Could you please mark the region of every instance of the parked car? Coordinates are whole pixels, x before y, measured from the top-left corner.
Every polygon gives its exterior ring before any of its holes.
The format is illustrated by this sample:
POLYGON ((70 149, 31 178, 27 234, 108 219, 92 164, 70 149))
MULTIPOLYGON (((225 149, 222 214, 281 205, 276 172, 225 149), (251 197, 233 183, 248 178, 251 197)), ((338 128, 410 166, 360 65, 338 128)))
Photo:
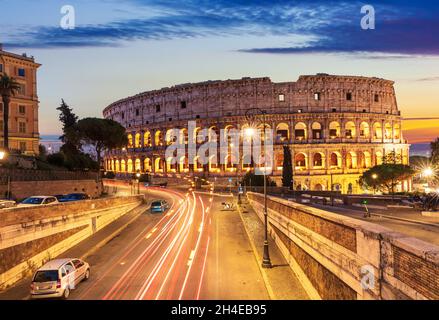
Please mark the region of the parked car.
POLYGON ((90 198, 87 194, 83 193, 71 193, 73 194, 68 194, 64 196, 64 197, 59 200, 61 202, 68 202, 77 201, 86 200, 90 198))
POLYGON ((31 207, 41 205, 49 205, 58 204, 59 202, 56 197, 52 196, 34 196, 27 198, 20 202, 17 206, 18 207, 31 207))
POLYGON ((151 203, 151 213, 162 213, 168 209, 169 208, 169 204, 164 200, 156 200, 151 203))
POLYGON ((33 299, 50 298, 61 298, 66 299, 70 296, 70 291, 74 289, 81 281, 90 279, 90 268, 89 264, 79 259, 56 259, 50 261, 37 270, 33 276, 30 290, 31 298, 33 299))
POLYGON ((60 200, 62 199, 66 196, 62 194, 59 195, 54 195, 55 199, 56 197, 58 201, 62 201, 60 200))
POLYGON ((0 209, 7 208, 15 207, 16 206, 16 202, 12 200, 8 200, 0 199, 0 209))

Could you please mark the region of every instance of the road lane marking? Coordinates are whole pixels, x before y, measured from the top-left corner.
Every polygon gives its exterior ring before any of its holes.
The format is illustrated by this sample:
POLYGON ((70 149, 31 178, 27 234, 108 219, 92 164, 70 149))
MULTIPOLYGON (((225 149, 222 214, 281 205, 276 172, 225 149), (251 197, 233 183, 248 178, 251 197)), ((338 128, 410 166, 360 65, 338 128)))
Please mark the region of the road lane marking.
POLYGON ((190 266, 191 266, 195 255, 195 250, 192 250, 190 254, 189 259, 187 265, 190 266))

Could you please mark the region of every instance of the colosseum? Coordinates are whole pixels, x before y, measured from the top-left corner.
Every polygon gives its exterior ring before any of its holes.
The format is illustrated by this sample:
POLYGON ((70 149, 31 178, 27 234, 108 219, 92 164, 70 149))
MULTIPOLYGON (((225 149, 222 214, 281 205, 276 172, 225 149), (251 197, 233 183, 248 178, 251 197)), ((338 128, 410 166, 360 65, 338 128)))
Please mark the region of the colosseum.
MULTIPOLYGON (((106 170, 113 171, 120 176, 126 176, 139 172, 162 176, 177 177, 183 174, 215 176, 215 181, 237 181, 250 167, 242 161, 237 165, 224 158, 224 164, 201 165, 188 163, 187 157, 182 157, 176 165, 165 160, 165 149, 168 144, 166 132, 172 128, 180 128, 187 144, 188 120, 196 121, 196 130, 207 128, 219 133, 221 129, 241 129, 248 125, 247 109, 258 108, 266 113, 264 124, 274 130, 274 165, 271 177, 277 184, 281 184, 284 144, 288 145, 292 151, 295 189, 310 190, 337 190, 346 193, 363 193, 358 183, 358 177, 368 168, 381 163, 386 154, 394 151, 405 165, 409 162, 409 146, 402 136, 401 114, 398 108, 393 81, 372 77, 350 76, 339 76, 323 74, 301 76, 296 82, 273 83, 268 77, 183 84, 142 93, 114 102, 103 110, 104 117, 117 121, 125 127, 128 135, 129 145, 121 150, 113 150, 105 155, 106 170)), ((406 191, 410 188, 410 182, 403 182, 399 188, 406 191)))

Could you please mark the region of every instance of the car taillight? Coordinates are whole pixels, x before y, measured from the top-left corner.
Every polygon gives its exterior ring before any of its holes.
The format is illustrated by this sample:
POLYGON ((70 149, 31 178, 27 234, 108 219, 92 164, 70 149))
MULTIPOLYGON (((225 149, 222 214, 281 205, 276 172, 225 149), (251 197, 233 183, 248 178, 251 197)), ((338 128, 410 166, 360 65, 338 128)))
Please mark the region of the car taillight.
POLYGON ((61 288, 61 280, 57 280, 57 284, 56 288, 61 288))
POLYGON ((34 283, 31 283, 30 288, 32 290, 34 290, 34 283))

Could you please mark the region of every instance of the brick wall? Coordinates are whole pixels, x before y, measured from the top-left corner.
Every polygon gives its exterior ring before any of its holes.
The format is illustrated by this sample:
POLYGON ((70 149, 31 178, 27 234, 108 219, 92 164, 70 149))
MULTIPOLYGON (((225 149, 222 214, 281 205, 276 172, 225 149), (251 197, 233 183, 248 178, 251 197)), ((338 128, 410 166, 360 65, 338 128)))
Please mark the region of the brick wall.
MULTIPOLYGON (((325 299, 439 299, 439 247, 371 223, 366 222, 269 196, 268 200, 269 230, 276 243, 311 297, 325 299)), ((248 199, 261 219, 263 218, 263 198, 260 194, 248 193, 248 199)))
MULTIPOLYGON (((51 180, 49 181, 12 181, 10 185, 10 191, 12 195, 12 199, 23 199, 30 196, 41 195, 53 195, 73 193, 79 192, 80 193, 85 193, 93 197, 99 197, 102 193, 102 186, 94 180, 51 180)), ((0 199, 7 193, 7 184, 0 184, 0 199)))

